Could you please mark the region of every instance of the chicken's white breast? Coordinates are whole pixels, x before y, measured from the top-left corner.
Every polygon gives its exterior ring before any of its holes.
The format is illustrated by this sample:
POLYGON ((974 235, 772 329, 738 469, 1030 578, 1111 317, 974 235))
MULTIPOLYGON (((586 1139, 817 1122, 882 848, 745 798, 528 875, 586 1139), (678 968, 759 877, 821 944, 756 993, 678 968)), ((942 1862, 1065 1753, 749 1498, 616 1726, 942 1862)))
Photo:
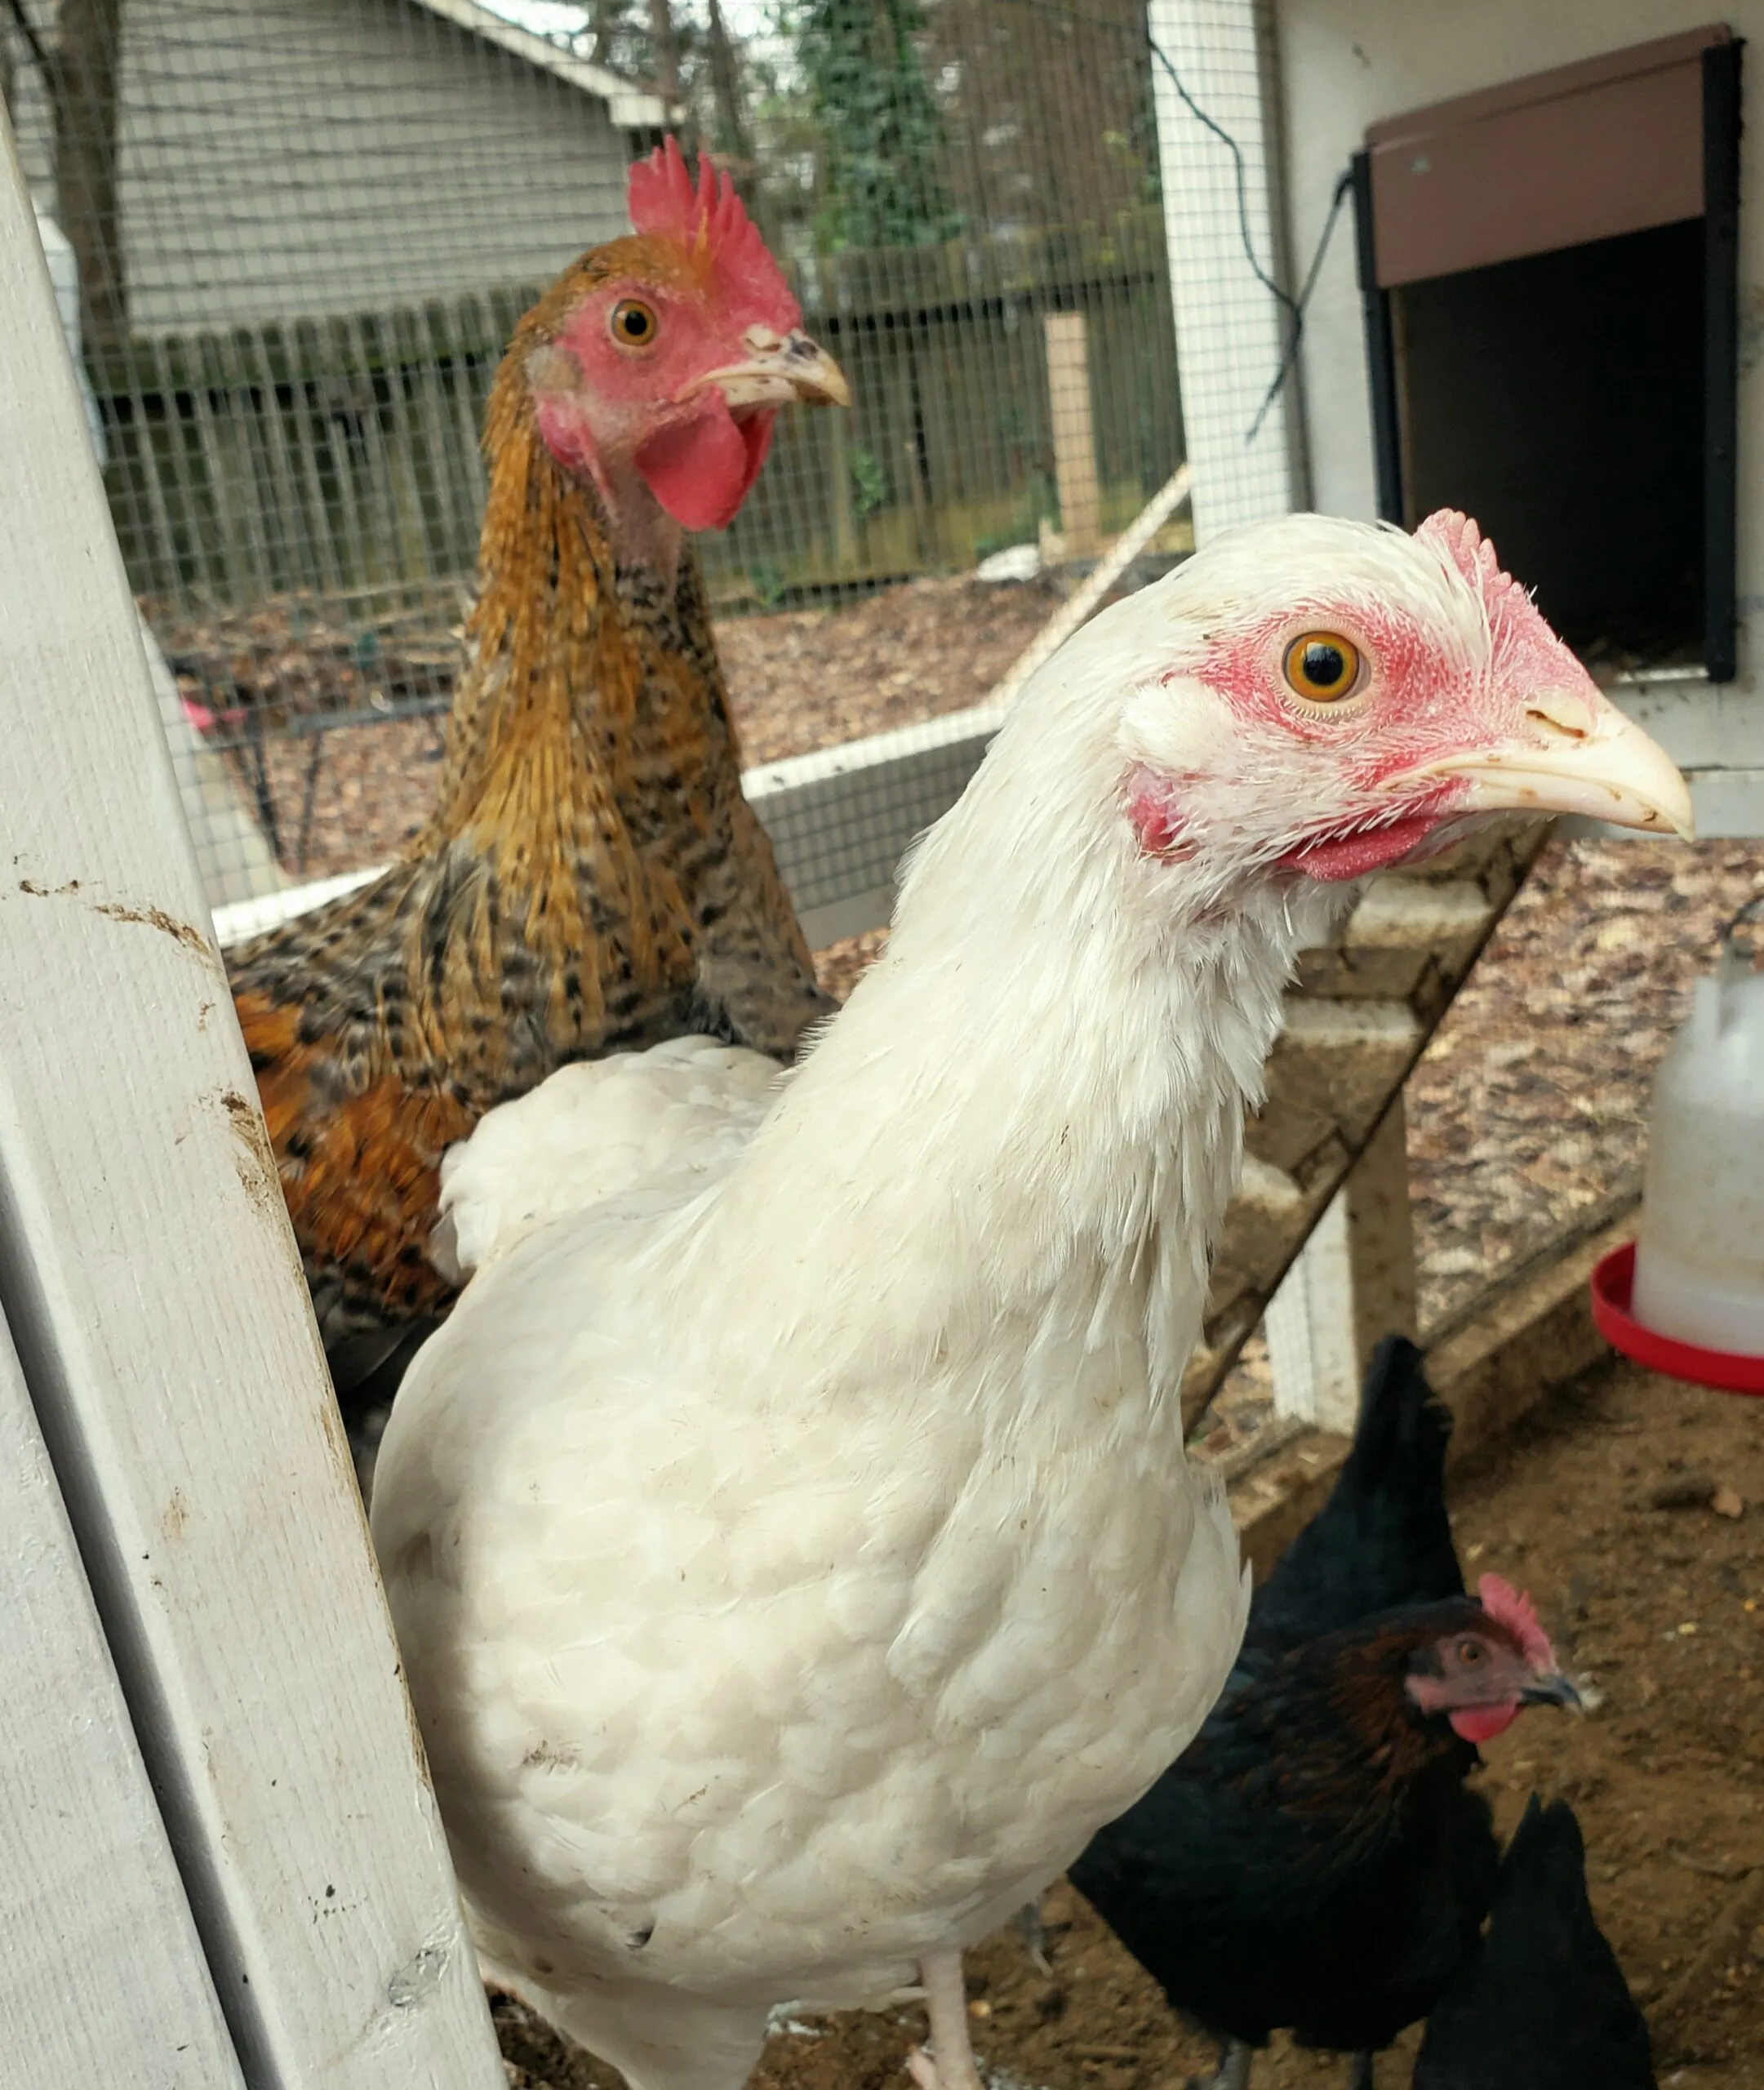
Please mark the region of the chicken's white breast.
POLYGON ((984 1935, 1074 1857, 1101 1817, 1157 1774, 1198 1723, 1237 1647, 1245 1605, 1229 1519, 1216 1495, 1171 1488, 1161 1463, 1134 1472, 1074 1444, 1055 1492, 1030 1487, 1011 1443, 936 1373, 834 1403, 778 1399, 734 1415, 644 1281, 667 1263, 677 1212, 610 1218, 605 1209, 559 1217, 483 1270, 407 1382, 389 1428, 374 1507, 375 1529, 460 1873, 491 1957, 611 2060, 655 2071, 653 2057, 619 2051, 615 1999, 633 1981, 726 2004, 758 2034, 771 2003, 881 2002, 940 1942, 984 1935))

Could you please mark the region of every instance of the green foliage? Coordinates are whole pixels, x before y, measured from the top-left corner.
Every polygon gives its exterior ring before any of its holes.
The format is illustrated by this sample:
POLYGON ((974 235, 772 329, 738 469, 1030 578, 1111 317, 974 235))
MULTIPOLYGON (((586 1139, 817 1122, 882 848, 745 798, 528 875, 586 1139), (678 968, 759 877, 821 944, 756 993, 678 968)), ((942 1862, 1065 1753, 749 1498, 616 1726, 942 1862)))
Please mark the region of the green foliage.
POLYGON ((747 571, 749 587, 757 604, 763 611, 775 611, 784 601, 788 590, 788 579, 782 567, 773 561, 759 561, 749 564, 747 571))
POLYGON ((972 547, 972 556, 976 562, 994 553, 1036 540, 1042 521, 1058 522, 1057 489, 1053 478, 1045 471, 1036 471, 1030 475, 1007 527, 977 537, 972 547))
POLYGON ((860 518, 878 510, 886 503, 890 490, 887 475, 881 460, 869 449, 855 446, 848 454, 848 468, 853 490, 855 514, 860 518))
POLYGON ((924 24, 918 0, 802 0, 791 20, 807 108, 820 139, 815 231, 821 245, 832 251, 935 243, 956 235, 960 225, 942 174, 944 125, 916 40, 924 24))

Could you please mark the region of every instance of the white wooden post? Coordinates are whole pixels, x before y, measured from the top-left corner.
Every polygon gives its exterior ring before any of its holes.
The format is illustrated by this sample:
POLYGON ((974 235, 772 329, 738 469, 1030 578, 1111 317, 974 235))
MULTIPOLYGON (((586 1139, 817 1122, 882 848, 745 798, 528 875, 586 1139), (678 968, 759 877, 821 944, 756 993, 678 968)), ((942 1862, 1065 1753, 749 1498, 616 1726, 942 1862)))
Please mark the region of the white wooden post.
POLYGON ((1266 1310, 1265 1322, 1276 1414, 1347 1434, 1353 1430, 1364 1370, 1378 1341, 1389 1332, 1416 1336, 1416 1273, 1409 1192, 1405 1112, 1400 1091, 1361 1158, 1328 1207, 1266 1310))
POLYGON ((243 2083, 224 2021, 10 1336, 0 1322, 0 1686, 7 1772, 0 1781, 0 2014, 6 2026, 0 2082, 22 2086, 118 2082, 124 2057, 133 2081, 192 2090, 243 2083))
MULTIPOLYGON (((221 755, 205 745, 184 710, 175 676, 144 620, 142 636, 162 719, 210 905, 235 905, 281 889, 285 883, 264 834, 248 811, 221 755)), ((34 213, 64 340, 68 345, 95 455, 101 469, 106 461, 106 446, 100 411, 82 362, 79 274, 74 251, 58 225, 38 208, 34 213)))
POLYGON ((1236 143, 1244 168, 1243 209, 1240 211, 1236 165, 1230 149, 1187 104, 1154 51, 1153 79, 1187 455, 1195 474, 1193 510, 1197 543, 1224 528, 1301 506, 1303 477, 1296 465, 1297 420, 1290 381, 1251 435, 1280 365, 1286 339, 1282 307, 1255 271, 1282 282, 1273 164, 1275 131, 1265 94, 1269 38, 1262 0, 1149 0, 1149 32, 1197 109, 1236 143), (1245 221, 1255 265, 1244 249, 1245 221))
MULTIPOLYGON (((504 2082, 285 1210, 182 815, 128 592, 9 130, 0 114, 0 1301, 113 1665, 55 1679, 72 1707, 119 1746, 118 1685, 184 1894, 144 1916, 125 1897, 69 1913, 90 1924, 63 1967, 60 1999, 115 2033, 143 2006, 205 2044, 188 2078, 152 2070, 132 2040, 71 2074, 37 2066, 15 2046, 29 1962, 0 1965, 10 2083, 233 2082, 202 1995, 216 1997, 251 2090, 491 2090, 504 2082), (189 1963, 185 1903, 207 1964, 189 1963)), ((111 1814, 64 1817, 54 1834, 72 1844, 126 1842, 161 1869, 123 1760, 111 1814)), ((20 1703, 2 1701, 9 1779, 47 1776, 20 1703)), ((24 1843, 0 1874, 8 1928, 47 1888, 24 1843)), ((33 1629, 12 1607, 0 1620, 11 1674, 29 1674, 33 1629)), ((33 1568, 32 1533, 8 1517, 0 1541, 15 1581, 33 1568)), ((15 1421, 14 1486, 30 1479, 15 1421)), ((39 1474, 38 1524, 54 1521, 39 1474)))

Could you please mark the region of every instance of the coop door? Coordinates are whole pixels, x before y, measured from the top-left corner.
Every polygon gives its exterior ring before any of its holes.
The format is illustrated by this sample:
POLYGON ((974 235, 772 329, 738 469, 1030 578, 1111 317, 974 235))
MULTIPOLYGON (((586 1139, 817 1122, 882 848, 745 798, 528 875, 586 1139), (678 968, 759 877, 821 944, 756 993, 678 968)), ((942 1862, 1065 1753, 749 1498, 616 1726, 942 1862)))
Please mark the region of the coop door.
POLYGON ((1477 518, 1562 634, 1601 674, 1703 670, 1715 682, 1734 677, 1737 210, 1740 42, 1718 25, 1612 54, 1372 126, 1355 168, 1361 278, 1365 298, 1380 514, 1411 526, 1436 508, 1459 508, 1477 518))

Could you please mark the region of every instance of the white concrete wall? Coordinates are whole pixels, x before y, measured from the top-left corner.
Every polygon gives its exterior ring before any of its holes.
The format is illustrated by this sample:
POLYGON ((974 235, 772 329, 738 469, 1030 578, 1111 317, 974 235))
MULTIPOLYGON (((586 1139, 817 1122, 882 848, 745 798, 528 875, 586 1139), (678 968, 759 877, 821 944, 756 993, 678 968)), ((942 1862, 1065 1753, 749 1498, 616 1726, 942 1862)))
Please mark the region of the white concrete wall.
MULTIPOLYGON (((1372 122, 1589 56, 1722 20, 1750 42, 1742 64, 1745 129, 1741 155, 1738 585, 1740 679, 1718 691, 1698 683, 1658 686, 1620 697, 1693 774, 1700 825, 1706 834, 1764 832, 1764 699, 1757 693, 1764 599, 1764 0, 1274 0, 1289 234, 1296 269, 1309 263, 1338 179, 1372 122)), ((1370 518, 1376 513, 1362 304, 1356 283, 1352 216, 1344 211, 1313 297, 1301 353, 1311 499, 1320 510, 1370 518)))
MULTIPOLYGON (((129 0, 124 15, 121 198, 134 330, 149 333, 384 308, 400 302, 547 279, 585 247, 623 231, 626 140, 602 102, 404 0, 129 0)), ((49 114, 33 68, 20 51, 14 113, 21 158, 38 201, 54 208, 49 114)), ((33 16, 50 29, 52 0, 29 0, 33 16)))

